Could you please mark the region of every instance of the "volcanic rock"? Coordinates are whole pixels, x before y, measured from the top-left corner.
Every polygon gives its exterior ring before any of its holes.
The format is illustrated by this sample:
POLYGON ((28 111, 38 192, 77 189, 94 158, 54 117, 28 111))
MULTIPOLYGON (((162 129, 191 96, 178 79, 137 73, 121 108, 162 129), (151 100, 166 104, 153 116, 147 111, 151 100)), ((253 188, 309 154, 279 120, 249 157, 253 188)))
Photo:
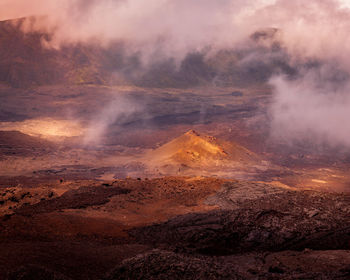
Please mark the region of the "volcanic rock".
POLYGON ((191 130, 177 138, 152 151, 147 155, 148 163, 153 169, 158 169, 165 174, 181 174, 192 175, 200 170, 201 172, 217 170, 219 172, 224 172, 228 169, 232 171, 232 169, 246 169, 255 166, 264 166, 263 162, 259 156, 237 143, 221 141, 214 137, 200 134, 193 130, 191 130))

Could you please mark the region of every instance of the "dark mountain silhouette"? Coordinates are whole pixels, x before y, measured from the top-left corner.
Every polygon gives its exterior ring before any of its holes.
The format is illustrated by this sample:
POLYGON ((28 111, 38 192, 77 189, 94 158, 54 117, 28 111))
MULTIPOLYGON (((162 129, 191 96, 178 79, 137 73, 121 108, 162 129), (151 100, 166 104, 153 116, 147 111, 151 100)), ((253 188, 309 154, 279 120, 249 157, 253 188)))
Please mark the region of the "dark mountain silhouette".
POLYGON ((140 53, 130 53, 125 42, 113 42, 106 47, 102 47, 93 43, 84 43, 65 45, 60 48, 45 47, 43 42, 50 42, 52 34, 40 32, 22 32, 25 19, 19 19, 0 22, 0 81, 15 87, 24 87, 40 85, 61 84, 130 84, 147 87, 188 87, 215 83, 218 86, 243 85, 261 83, 265 82, 275 73, 295 74, 295 70, 289 65, 288 57, 278 43, 277 30, 258 31, 251 36, 250 43, 240 49, 221 50, 213 55, 207 55, 205 51, 188 53, 177 67, 174 58, 165 58, 156 62, 152 62, 147 66, 143 64, 140 58, 140 53))

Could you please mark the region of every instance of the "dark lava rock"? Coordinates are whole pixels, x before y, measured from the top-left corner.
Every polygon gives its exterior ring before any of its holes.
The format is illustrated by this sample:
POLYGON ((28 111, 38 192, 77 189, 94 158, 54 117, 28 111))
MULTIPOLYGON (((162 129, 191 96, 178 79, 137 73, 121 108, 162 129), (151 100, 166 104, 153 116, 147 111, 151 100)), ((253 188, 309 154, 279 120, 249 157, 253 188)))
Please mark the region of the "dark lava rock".
POLYGON ((111 273, 105 280, 124 279, 234 279, 245 279, 232 269, 232 267, 223 265, 208 259, 199 258, 177 254, 170 252, 158 250, 155 250, 126 260, 111 273))
POLYGON ((117 195, 129 193, 130 190, 118 187, 87 186, 89 187, 80 187, 79 189, 73 190, 68 191, 59 197, 48 200, 44 200, 36 204, 32 205, 24 205, 20 208, 16 210, 16 214, 27 215, 52 212, 53 211, 65 209, 77 209, 84 208, 95 205, 100 205, 104 204, 108 202, 110 197, 117 195))
POLYGON ((29 266, 24 266, 15 271, 10 273, 7 278, 7 280, 37 280, 41 279, 50 280, 69 280, 71 279, 67 277, 60 273, 53 271, 50 270, 46 268, 32 265, 27 265, 29 266))
POLYGON ((129 232, 138 240, 158 247, 187 252, 192 252, 209 255, 226 255, 254 251, 267 251, 300 250, 307 248, 322 250, 345 249, 350 249, 350 195, 322 193, 308 191, 299 191, 283 190, 278 192, 272 191, 263 195, 258 192, 259 186, 255 186, 251 196, 246 196, 249 190, 245 191, 244 197, 242 197, 240 188, 226 186, 224 190, 225 195, 216 194, 216 203, 220 205, 221 201, 225 200, 220 210, 203 213, 193 213, 176 217, 166 222, 132 230, 129 232))
POLYGON ((350 273, 346 264, 350 259, 350 252, 342 251, 336 251, 318 252, 314 251, 302 252, 298 252, 274 253, 270 255, 262 254, 252 254, 238 256, 216 257, 211 257, 196 255, 188 255, 160 250, 152 250, 150 252, 125 260, 118 266, 105 278, 106 280, 129 279, 291 279, 311 279, 316 280, 337 279, 342 280, 349 279, 350 273))

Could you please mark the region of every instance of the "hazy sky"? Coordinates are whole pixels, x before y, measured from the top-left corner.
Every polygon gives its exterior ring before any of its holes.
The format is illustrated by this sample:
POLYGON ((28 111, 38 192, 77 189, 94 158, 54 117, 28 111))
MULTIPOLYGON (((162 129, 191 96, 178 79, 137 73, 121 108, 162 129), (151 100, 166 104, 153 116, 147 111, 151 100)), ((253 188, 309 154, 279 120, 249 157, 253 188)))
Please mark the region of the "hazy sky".
POLYGON ((244 39, 259 28, 272 27, 280 28, 283 32, 283 40, 291 52, 306 55, 332 55, 333 51, 338 52, 334 46, 340 43, 339 38, 347 37, 350 24, 350 14, 348 9, 344 8, 344 4, 350 5, 350 0, 319 0, 315 1, 303 0, 187 0, 30 0, 0 0, 0 19, 16 18, 32 15, 47 16, 42 17, 33 24, 27 24, 24 28, 33 29, 55 30, 55 37, 51 45, 56 46, 66 43, 94 40, 106 45, 112 40, 118 39, 127 40, 137 48, 141 46, 146 53, 148 49, 154 49, 155 45, 175 56, 210 45, 218 48, 231 47, 244 39))
POLYGON ((34 24, 27 24, 24 28, 33 29, 55 30, 54 41, 50 44, 57 46, 69 42, 75 42, 93 40, 107 45, 111 40, 119 39, 127 40, 136 47, 142 46, 143 50, 160 46, 169 53, 177 55, 209 45, 219 47, 231 47, 244 39, 259 28, 274 27, 283 29, 283 40, 292 53, 297 52, 303 55, 331 55, 334 50, 330 37, 335 39, 334 44, 339 44, 338 39, 347 35, 350 25, 350 14, 348 9, 344 8, 344 4, 350 5, 350 0, 319 0, 315 1, 303 0, 187 0, 30 0, 0 0, 0 19, 16 18, 32 15, 48 16, 42 17, 34 24))
POLYGON ((213 49, 234 48, 238 45, 244 45, 248 37, 256 30, 273 27, 280 30, 278 39, 283 49, 288 55, 292 64, 296 67, 310 61, 320 61, 320 67, 309 69, 299 69, 302 74, 298 79, 292 81, 280 76, 272 78, 270 82, 275 91, 275 101, 271 109, 273 135, 286 137, 293 140, 307 136, 329 141, 336 145, 344 144, 350 147, 350 130, 342 126, 350 117, 350 86, 347 80, 340 85, 332 77, 343 72, 350 75, 350 62, 349 58, 350 48, 350 0, 255 0, 80 0, 0 0, 0 19, 5 19, 36 15, 42 16, 34 23, 29 21, 23 26, 24 30, 44 30, 54 32, 53 40, 48 44, 53 47, 58 47, 63 44, 87 41, 107 45, 114 40, 122 40, 128 43, 129 49, 139 50, 147 57, 154 52, 180 59, 189 52, 199 50, 209 46, 213 49))

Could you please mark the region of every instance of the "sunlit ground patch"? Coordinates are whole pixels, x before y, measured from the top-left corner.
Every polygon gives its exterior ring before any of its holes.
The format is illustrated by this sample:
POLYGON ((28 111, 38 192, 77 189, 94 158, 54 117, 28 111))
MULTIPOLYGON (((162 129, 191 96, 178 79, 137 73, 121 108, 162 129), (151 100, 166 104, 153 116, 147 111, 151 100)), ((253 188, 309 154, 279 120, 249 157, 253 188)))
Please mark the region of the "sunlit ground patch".
POLYGON ((327 182, 323 180, 316 179, 312 179, 312 182, 317 183, 326 184, 327 182))
POLYGON ((7 131, 19 131, 25 134, 32 136, 36 136, 44 138, 67 137, 71 137, 80 136, 85 132, 81 125, 77 122, 73 120, 61 120, 49 118, 43 118, 41 119, 35 119, 27 120, 20 122, 4 122, 0 123, 0 130, 7 131))

